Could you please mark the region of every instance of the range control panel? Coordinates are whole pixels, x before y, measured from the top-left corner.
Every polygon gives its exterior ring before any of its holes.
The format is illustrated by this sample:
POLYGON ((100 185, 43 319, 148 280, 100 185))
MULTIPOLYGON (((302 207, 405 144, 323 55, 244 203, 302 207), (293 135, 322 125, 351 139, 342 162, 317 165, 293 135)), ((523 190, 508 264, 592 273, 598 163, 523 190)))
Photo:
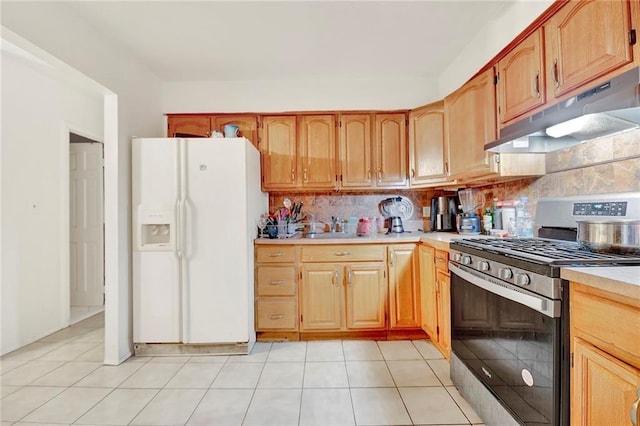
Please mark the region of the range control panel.
POLYGON ((615 216, 622 217, 627 215, 627 201, 620 201, 618 202, 578 202, 573 204, 573 215, 578 216, 615 216))

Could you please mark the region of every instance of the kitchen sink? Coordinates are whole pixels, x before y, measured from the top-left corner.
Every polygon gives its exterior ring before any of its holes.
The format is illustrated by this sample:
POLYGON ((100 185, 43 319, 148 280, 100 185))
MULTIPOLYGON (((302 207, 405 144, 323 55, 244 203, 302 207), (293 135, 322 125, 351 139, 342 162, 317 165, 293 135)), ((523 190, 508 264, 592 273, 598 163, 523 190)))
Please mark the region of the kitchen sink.
POLYGON ((340 239, 357 238, 357 234, 353 233, 331 232, 326 233, 310 233, 305 235, 305 238, 314 239, 340 239))

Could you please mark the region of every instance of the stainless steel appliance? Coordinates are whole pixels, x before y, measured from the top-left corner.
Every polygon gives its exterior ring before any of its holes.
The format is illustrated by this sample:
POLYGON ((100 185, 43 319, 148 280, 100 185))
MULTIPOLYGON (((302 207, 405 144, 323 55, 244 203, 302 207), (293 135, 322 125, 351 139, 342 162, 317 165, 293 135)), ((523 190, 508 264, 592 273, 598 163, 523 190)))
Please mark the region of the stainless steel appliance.
POLYGON ((433 231, 457 231, 456 222, 456 215, 458 211, 458 200, 456 196, 441 196, 432 198, 431 203, 430 217, 431 229, 433 231))
POLYGON ((379 208, 387 223, 388 233, 403 233, 404 232, 403 220, 410 219, 413 214, 413 203, 407 198, 398 196, 385 199, 380 202, 379 208))
POLYGON ((458 191, 458 195, 462 211, 462 215, 458 232, 464 234, 481 234, 480 216, 477 213, 478 208, 484 205, 485 199, 482 193, 473 189, 466 189, 458 191))
POLYGON ((391 233, 403 233, 404 229, 401 218, 397 216, 393 216, 389 218, 389 228, 388 232, 391 233))
POLYGON ((532 115, 521 119, 501 129, 500 138, 485 145, 488 150, 498 152, 546 152, 556 150, 588 140, 640 127, 640 67, 636 67, 609 80, 588 89, 572 97, 532 115))
POLYGON ((640 219, 640 193, 538 200, 536 222, 545 238, 497 239, 466 238, 452 242, 449 267, 451 272, 451 326, 452 342, 451 379, 487 424, 569 425, 569 317, 568 282, 559 278, 562 266, 593 265, 640 265, 640 256, 609 253, 592 253, 576 241, 576 221, 580 218, 612 216, 612 206, 616 205, 617 218, 640 219))

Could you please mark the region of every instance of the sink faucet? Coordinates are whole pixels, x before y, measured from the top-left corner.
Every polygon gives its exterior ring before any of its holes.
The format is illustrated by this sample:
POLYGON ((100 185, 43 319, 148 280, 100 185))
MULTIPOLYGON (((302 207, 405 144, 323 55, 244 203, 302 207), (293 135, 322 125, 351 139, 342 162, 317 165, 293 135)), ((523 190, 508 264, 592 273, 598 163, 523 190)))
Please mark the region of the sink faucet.
POLYGON ((334 233, 337 232, 343 232, 342 226, 342 222, 340 218, 332 216, 331 218, 331 222, 329 226, 330 228, 330 232, 334 233))

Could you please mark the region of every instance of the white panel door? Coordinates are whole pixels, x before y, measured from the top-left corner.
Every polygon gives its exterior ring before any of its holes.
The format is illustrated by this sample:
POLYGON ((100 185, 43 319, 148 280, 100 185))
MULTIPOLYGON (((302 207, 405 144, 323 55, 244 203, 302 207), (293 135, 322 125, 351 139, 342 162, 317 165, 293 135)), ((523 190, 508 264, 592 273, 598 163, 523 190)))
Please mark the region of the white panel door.
POLYGON ((70 148, 70 291, 71 306, 103 306, 104 284, 103 179, 102 143, 71 143, 70 148))

